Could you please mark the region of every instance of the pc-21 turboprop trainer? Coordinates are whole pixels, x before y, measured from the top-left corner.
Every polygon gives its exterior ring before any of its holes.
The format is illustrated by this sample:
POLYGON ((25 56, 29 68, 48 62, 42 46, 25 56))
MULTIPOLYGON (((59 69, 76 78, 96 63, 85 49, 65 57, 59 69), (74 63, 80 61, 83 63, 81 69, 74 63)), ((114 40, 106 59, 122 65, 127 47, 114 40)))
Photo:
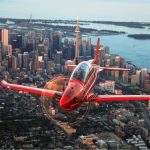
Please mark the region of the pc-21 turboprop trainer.
POLYGON ((98 103, 104 102, 119 101, 140 100, 150 100, 150 95, 101 95, 95 96, 92 92, 98 76, 98 73, 105 70, 120 71, 129 71, 129 69, 120 68, 102 67, 99 66, 98 63, 100 49, 99 48, 100 42, 100 38, 98 38, 95 53, 95 57, 93 60, 85 61, 82 62, 77 65, 68 65, 65 67, 69 68, 74 69, 69 80, 68 84, 65 89, 64 92, 39 88, 25 86, 7 83, 5 80, 1 81, 1 86, 5 88, 9 88, 13 90, 15 90, 37 94, 46 96, 54 98, 58 98, 60 99, 59 103, 60 107, 64 110, 68 110, 69 111, 77 109, 82 103, 89 102, 100 102, 98 103))

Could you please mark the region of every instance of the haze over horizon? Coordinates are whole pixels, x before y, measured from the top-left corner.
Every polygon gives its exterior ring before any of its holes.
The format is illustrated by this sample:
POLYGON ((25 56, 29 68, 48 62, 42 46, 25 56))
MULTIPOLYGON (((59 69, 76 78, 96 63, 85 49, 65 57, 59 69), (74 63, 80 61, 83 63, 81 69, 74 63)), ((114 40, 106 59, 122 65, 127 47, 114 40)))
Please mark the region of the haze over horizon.
POLYGON ((71 0, 62 0, 64 1, 56 0, 55 1, 49 0, 16 0, 0 0, 0 17, 9 18, 25 18, 25 19, 29 18, 30 14, 32 14, 32 18, 35 19, 64 19, 68 20, 71 19, 75 20, 75 19, 78 14, 80 20, 88 20, 119 21, 131 21, 146 22, 150 22, 150 10, 149 12, 150 5, 150 1, 148 0, 142 0, 142 2, 139 0, 85 0, 75 0, 77 1, 71 0))

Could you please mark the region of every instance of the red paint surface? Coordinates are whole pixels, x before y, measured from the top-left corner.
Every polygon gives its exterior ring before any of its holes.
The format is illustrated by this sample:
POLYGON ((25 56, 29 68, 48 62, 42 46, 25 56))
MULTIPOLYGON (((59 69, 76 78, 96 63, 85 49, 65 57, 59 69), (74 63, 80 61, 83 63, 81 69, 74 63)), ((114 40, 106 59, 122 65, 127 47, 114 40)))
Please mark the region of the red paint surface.
POLYGON ((134 101, 141 100, 150 100, 150 95, 100 95, 94 98, 91 98, 87 99, 87 101, 92 102, 104 102, 119 101, 127 101, 132 100, 132 101, 136 100, 134 101))

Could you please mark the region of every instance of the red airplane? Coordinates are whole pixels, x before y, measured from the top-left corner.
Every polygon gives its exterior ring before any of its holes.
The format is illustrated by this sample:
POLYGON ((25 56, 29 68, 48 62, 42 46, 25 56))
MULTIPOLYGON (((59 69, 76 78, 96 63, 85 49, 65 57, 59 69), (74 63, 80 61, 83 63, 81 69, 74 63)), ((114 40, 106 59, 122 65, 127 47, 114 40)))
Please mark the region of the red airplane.
POLYGON ((1 86, 5 88, 9 88, 15 90, 32 93, 46 96, 54 98, 59 98, 60 100, 59 104, 62 109, 65 110, 73 110, 79 107, 82 103, 87 102, 100 102, 98 103, 104 102, 119 101, 140 100, 150 100, 150 95, 101 95, 95 96, 92 92, 93 89, 97 79, 98 73, 105 70, 122 71, 129 71, 129 69, 120 68, 100 67, 98 64, 100 48, 99 50, 100 40, 100 38, 98 38, 95 52, 95 56, 94 60, 84 61, 80 63, 77 65, 67 65, 66 67, 70 69, 74 69, 71 76, 68 84, 64 91, 64 92, 57 91, 39 88, 30 87, 19 85, 7 83, 5 80, 1 81, 1 86))

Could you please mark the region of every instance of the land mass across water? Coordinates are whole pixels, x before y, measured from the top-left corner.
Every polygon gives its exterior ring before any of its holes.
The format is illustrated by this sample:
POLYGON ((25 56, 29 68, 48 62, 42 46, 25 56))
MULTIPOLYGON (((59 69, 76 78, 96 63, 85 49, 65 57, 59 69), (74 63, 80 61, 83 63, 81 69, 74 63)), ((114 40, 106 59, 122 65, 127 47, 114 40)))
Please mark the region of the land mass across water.
POLYGON ((135 39, 144 40, 150 39, 150 34, 130 34, 127 36, 135 39))
POLYGON ((105 24, 110 25, 121 26, 131 28, 139 28, 144 29, 146 27, 150 27, 150 23, 140 22, 122 22, 108 21, 87 21, 87 23, 92 23, 105 24))
MULTIPOLYGON (((75 28, 74 26, 76 22, 75 20, 54 20, 36 19, 31 19, 33 20, 25 19, 6 18, 0 18, 0 23, 2 23, 5 25, 11 25, 8 23, 14 22, 15 25, 22 27, 27 27, 32 26, 33 28, 36 27, 42 27, 50 28, 54 30, 59 30, 64 32, 64 36, 65 36, 75 37, 74 30, 75 32, 75 28)), ((87 21, 79 20, 79 22, 81 26, 80 31, 81 31, 83 35, 88 35, 88 34, 96 36, 97 35, 103 36, 124 34, 127 33, 123 31, 107 30, 104 29, 100 30, 93 28, 88 28, 83 25, 88 25, 92 23, 111 25, 120 26, 131 28, 145 28, 150 29, 150 23, 138 22, 123 22, 105 21, 87 21)), ((150 39, 150 34, 129 34, 128 37, 140 40, 145 40, 150 39)))
MULTIPOLYGON (((140 29, 148 28, 149 30, 150 26, 150 22, 126 22, 110 21, 91 21, 79 20, 80 25, 88 25, 92 23, 102 24, 111 25, 126 27, 131 28, 142 28, 140 29)), ((53 25, 58 27, 58 25, 62 27, 68 25, 67 27, 73 25, 73 27, 76 23, 76 20, 54 20, 48 19, 50 20, 44 19, 32 19, 32 22, 33 24, 48 25, 52 26, 53 25)), ((19 24, 23 22, 30 22, 31 20, 29 19, 23 19, 7 18, 0 18, 0 22, 2 23, 6 23, 8 20, 11 21, 16 22, 14 23, 19 24)))
MULTIPOLYGON (((75 31, 75 27, 71 25, 76 23, 74 21, 58 20, 32 20, 32 24, 30 20, 26 19, 12 19, 8 21, 14 21, 12 22, 18 26, 23 27, 30 27, 28 26, 37 27, 43 27, 41 26, 48 28, 53 28, 51 29, 55 30, 59 31, 60 30, 64 32, 65 34, 65 36, 75 36, 74 31, 75 31)), ((102 35, 100 36, 107 35, 113 35, 124 34, 126 33, 122 31, 106 30, 98 30, 93 28, 89 28, 81 27, 80 30, 83 33, 81 34, 88 35, 86 34, 95 35, 102 35)), ((1 17, 0 22, 5 24, 6 26, 7 24, 8 20, 3 18, 2 19, 1 17)), ((81 24, 83 24, 82 22, 81 24)))
MULTIPOLYGON (((150 28, 150 22, 128 22, 122 21, 124 22, 114 21, 91 21, 79 20, 79 21, 81 25, 84 24, 84 25, 86 24, 95 23, 102 24, 113 25, 126 27, 133 28, 143 28, 147 27, 150 28)), ((54 20, 48 19, 50 20, 44 19, 32 19, 33 22, 51 23, 60 24, 75 24, 76 22, 76 20, 54 20)), ((30 19, 23 19, 7 18, 0 18, 0 22, 6 23, 5 22, 9 19, 11 21, 15 21, 17 23, 25 21, 30 21, 30 19)))

